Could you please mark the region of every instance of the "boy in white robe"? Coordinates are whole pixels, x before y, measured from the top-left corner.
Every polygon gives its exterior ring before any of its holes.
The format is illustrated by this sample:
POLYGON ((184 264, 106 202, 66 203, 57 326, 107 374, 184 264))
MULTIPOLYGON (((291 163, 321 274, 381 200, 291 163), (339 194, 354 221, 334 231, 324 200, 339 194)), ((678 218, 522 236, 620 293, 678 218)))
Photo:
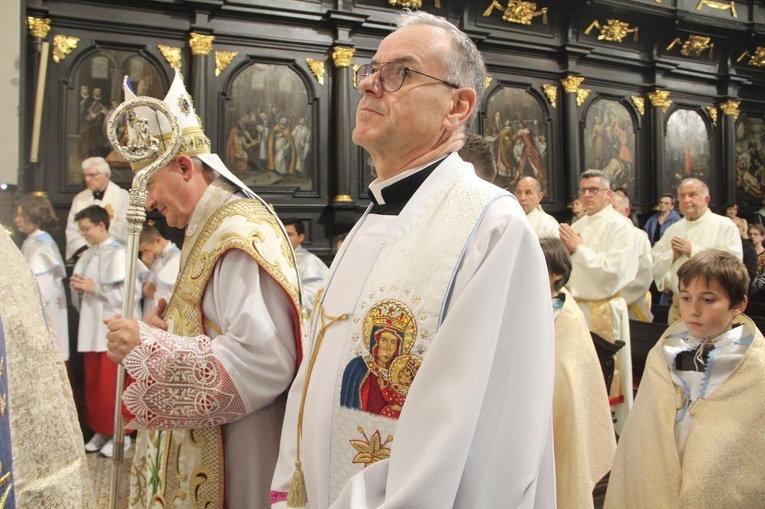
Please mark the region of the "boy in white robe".
POLYGON ((605 502, 605 508, 662 507, 685 508, 735 506, 740 507, 761 507, 765 494, 765 464, 762 460, 765 444, 761 428, 765 413, 762 386, 765 375, 765 347, 762 334, 743 312, 746 307, 749 278, 745 267, 737 257, 721 250, 707 250, 690 258, 677 272, 682 320, 672 324, 649 354, 635 403, 619 441, 605 502))
POLYGON ((180 268, 181 251, 175 244, 164 237, 154 225, 147 222, 142 229, 139 244, 142 262, 149 268, 150 272, 142 285, 143 301, 143 311, 145 316, 156 307, 160 299, 164 299, 167 304, 170 300, 180 268))

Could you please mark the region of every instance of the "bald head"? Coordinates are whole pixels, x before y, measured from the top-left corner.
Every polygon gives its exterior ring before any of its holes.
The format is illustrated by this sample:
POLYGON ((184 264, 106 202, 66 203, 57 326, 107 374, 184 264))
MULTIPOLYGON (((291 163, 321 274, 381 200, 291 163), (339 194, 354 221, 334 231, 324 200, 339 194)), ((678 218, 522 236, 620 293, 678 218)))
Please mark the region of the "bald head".
POLYGON ((542 192, 541 185, 538 180, 532 177, 524 177, 518 181, 515 190, 515 195, 524 210, 526 214, 528 214, 538 207, 544 195, 542 192))

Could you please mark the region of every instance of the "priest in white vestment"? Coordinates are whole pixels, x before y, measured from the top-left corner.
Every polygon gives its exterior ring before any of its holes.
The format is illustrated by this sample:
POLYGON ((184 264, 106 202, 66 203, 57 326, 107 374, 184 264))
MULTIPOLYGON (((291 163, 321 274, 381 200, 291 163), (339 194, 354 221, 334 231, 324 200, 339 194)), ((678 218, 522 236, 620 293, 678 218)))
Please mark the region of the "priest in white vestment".
POLYGON ((670 317, 670 323, 679 319, 677 270, 688 258, 704 250, 711 249, 719 249, 730 253, 743 260, 743 248, 740 234, 735 224, 726 217, 713 213, 708 207, 710 199, 709 188, 703 181, 693 178, 683 180, 678 190, 678 204, 684 218, 668 227, 662 238, 655 244, 652 250, 655 283, 659 291, 670 291, 674 294, 670 317))
MULTIPOLYGON (((185 229, 179 275, 169 303, 161 305, 142 322, 115 318, 108 321, 109 357, 122 364, 133 379, 122 395, 128 414, 127 428, 139 429, 131 474, 130 508, 143 509, 174 505, 196 509, 266 509, 270 506, 269 487, 276 460, 287 391, 300 361, 301 347, 300 281, 286 232, 271 208, 251 191, 210 150, 210 142, 203 131, 179 72, 163 101, 180 123, 182 140, 179 153, 148 179, 146 209, 161 211, 169 226, 185 229)), ((159 138, 171 134, 170 121, 144 106, 133 109, 136 117, 146 119, 152 136, 159 138)), ((126 99, 136 98, 126 76, 124 87, 126 99)), ((140 143, 136 133, 128 129, 131 142, 140 143)))
POLYGON ((631 353, 627 304, 622 294, 625 287, 635 279, 638 268, 638 259, 632 222, 613 209, 609 202, 612 193, 608 176, 600 170, 588 170, 581 175, 579 192, 587 215, 571 226, 564 224, 559 225, 561 238, 571 254, 573 270, 567 287, 579 305, 587 321, 589 329, 610 342, 621 341, 625 344, 617 354, 617 367, 611 387, 612 404, 615 412, 615 428, 618 434, 624 424, 633 400, 631 353))
POLYGON ((559 223, 542 209, 540 203, 544 196, 542 191, 540 182, 536 179, 532 177, 524 177, 518 181, 514 193, 526 214, 527 218, 531 224, 532 228, 540 239, 548 237, 559 238, 559 223))
POLYGON ((302 244, 305 239, 305 227, 301 219, 295 218, 285 218, 283 221, 287 234, 294 251, 299 273, 301 280, 303 300, 307 315, 311 315, 314 300, 317 292, 321 286, 328 271, 328 268, 320 258, 303 247, 302 244))
MULTIPOLYGON (((635 245, 638 250, 638 269, 635 279, 626 286, 622 292, 628 307, 629 319, 647 322, 653 322, 653 314, 651 310, 651 295, 649 290, 653 279, 653 264, 650 241, 646 232, 640 228, 634 227, 632 232, 635 237, 635 245)), ((610 203, 616 211, 629 219, 631 210, 629 197, 618 189, 611 196, 610 203)))
POLYGON ((108 211, 110 219, 110 227, 109 232, 112 237, 123 244, 126 244, 128 235, 127 226, 127 212, 129 204, 129 193, 110 180, 111 170, 105 159, 101 157, 92 157, 82 161, 82 171, 86 189, 75 195, 67 218, 65 259, 70 260, 76 254, 87 248, 87 242, 80 233, 74 217, 78 212, 91 205, 99 205, 108 211))
POLYGON ((551 408, 554 371, 553 325, 545 265, 536 237, 516 200, 508 193, 478 178, 457 153, 486 78, 482 57, 468 37, 445 20, 423 12, 401 14, 397 30, 382 41, 371 65, 361 66, 355 76, 361 95, 353 139, 372 154, 379 177, 369 186, 372 204, 342 245, 316 301, 305 359, 290 392, 279 457, 271 494, 275 507, 404 507, 408 508, 555 507, 555 490, 551 427, 551 408))

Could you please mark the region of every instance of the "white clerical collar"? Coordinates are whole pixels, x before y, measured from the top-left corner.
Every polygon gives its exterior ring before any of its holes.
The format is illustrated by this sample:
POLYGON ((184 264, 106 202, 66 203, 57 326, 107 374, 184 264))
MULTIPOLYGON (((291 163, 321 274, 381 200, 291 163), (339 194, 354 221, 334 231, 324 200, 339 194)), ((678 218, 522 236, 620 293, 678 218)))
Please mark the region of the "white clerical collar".
POLYGON ((383 189, 412 175, 426 168, 437 161, 444 158, 443 156, 439 156, 439 157, 425 164, 402 172, 381 182, 378 177, 368 187, 369 191, 373 193, 376 203, 380 205, 385 205, 385 201, 382 194, 383 189))

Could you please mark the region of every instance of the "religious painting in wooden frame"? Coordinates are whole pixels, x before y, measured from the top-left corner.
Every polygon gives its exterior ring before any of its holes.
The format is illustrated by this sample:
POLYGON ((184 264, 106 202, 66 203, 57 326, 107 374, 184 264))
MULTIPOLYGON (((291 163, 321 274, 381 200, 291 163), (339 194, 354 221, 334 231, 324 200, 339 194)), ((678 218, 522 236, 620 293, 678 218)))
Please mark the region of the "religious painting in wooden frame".
POLYGON ((483 128, 483 136, 491 145, 497 167, 497 176, 494 183, 513 191, 518 180, 526 176, 532 176, 540 182, 543 192, 549 195, 550 165, 550 151, 548 144, 550 139, 549 124, 542 97, 531 92, 527 88, 507 86, 500 86, 491 92, 485 103, 485 116, 483 128))
POLYGON ((302 76, 288 64, 248 63, 236 72, 227 87, 220 155, 229 169, 250 187, 286 187, 302 190, 314 190, 317 170, 314 148, 314 119, 307 86, 302 76))
POLYGON ((712 187, 713 183, 711 177, 712 168, 711 145, 709 127, 698 110, 679 108, 670 113, 666 123, 665 140, 665 166, 662 192, 675 194, 682 180, 689 178, 698 178, 712 187))
MULTIPOLYGON (((65 111, 66 133, 66 153, 65 184, 84 186, 81 164, 84 159, 96 156, 104 157, 110 165, 112 172, 111 180, 126 187, 130 187, 133 175, 128 162, 117 155, 112 149, 107 137, 106 126, 112 112, 123 100, 122 82, 125 75, 129 76, 136 94, 162 99, 167 86, 160 68, 145 56, 135 51, 112 49, 102 49, 85 57, 73 67, 72 76, 69 82, 71 86, 67 91, 65 111)), ((118 129, 119 136, 126 136, 124 125, 118 129)))
POLYGON ((740 207, 746 204, 748 209, 756 211, 765 205, 765 119, 757 116, 746 115, 737 122, 736 129, 735 153, 736 157, 736 200, 740 203, 740 207))
POLYGON ((594 169, 603 171, 610 177, 612 189, 627 188, 629 195, 634 195, 635 187, 635 142, 636 138, 634 122, 629 110, 620 100, 600 98, 592 102, 585 113, 585 124, 583 138, 585 170, 594 169))

